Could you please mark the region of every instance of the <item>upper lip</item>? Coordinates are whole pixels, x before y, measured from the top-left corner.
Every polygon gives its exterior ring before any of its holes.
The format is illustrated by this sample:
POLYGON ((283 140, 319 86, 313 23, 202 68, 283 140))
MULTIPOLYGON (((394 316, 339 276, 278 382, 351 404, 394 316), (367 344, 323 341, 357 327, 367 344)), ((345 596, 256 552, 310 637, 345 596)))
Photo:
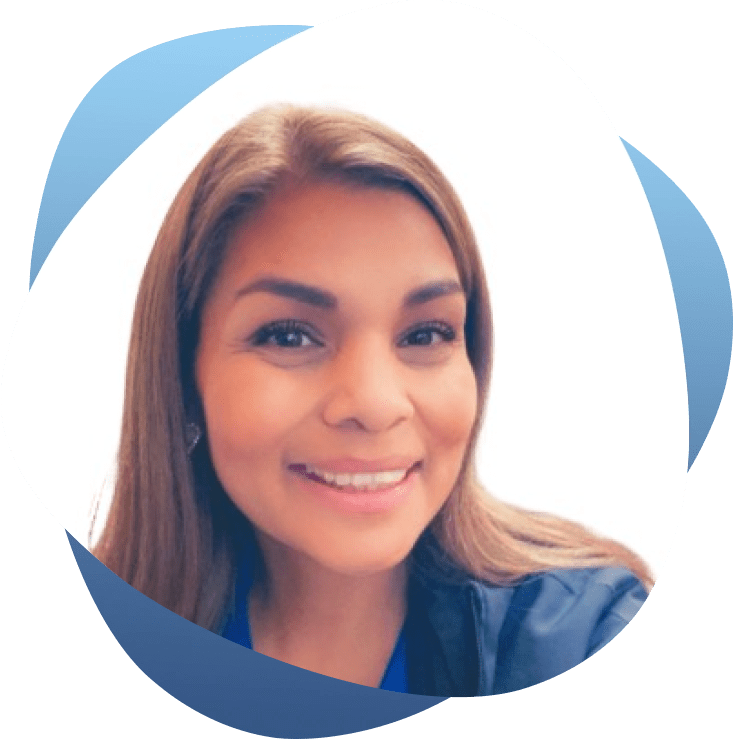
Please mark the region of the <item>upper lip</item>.
POLYGON ((393 456, 375 460, 368 460, 351 457, 345 457, 288 465, 292 467, 307 466, 335 474, 364 474, 400 470, 408 470, 421 461, 415 457, 393 456))

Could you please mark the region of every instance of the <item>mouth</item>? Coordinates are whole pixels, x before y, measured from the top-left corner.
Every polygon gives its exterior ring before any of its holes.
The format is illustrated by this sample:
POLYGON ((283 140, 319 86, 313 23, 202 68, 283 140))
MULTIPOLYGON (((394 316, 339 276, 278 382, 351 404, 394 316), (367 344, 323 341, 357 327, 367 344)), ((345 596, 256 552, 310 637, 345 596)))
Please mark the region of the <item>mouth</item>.
POLYGON ((363 493, 385 491, 400 485, 422 466, 422 460, 407 467, 399 467, 372 472, 349 472, 328 470, 309 464, 297 464, 289 465, 289 469, 305 478, 342 492, 363 493))

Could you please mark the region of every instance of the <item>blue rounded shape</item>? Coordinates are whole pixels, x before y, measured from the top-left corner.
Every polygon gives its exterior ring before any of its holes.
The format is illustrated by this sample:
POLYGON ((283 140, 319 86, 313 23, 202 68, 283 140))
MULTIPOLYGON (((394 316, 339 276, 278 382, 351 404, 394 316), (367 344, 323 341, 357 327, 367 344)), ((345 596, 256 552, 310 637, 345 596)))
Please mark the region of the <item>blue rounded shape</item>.
POLYGON ((406 694, 365 687, 314 673, 264 656, 206 630, 182 618, 138 592, 103 565, 67 532, 78 565, 96 605, 116 639, 141 670, 171 695, 206 716, 235 728, 266 736, 299 738, 336 736, 378 727, 414 715, 446 699, 406 694))
POLYGON ((699 212, 673 181, 635 148, 622 139, 643 187, 653 213, 664 251, 672 284, 682 339, 688 394, 689 436, 688 471, 696 458, 712 425, 723 395, 729 370, 733 337, 733 311, 731 307, 731 291, 725 264, 713 235, 699 212))
POLYGON ((30 287, 56 242, 76 214, 111 174, 154 132, 193 99, 227 74, 266 49, 309 28, 305 26, 262 26, 220 30, 188 36, 158 45, 132 56, 109 71, 85 96, 70 119, 58 145, 47 178, 38 215, 31 258, 30 287))

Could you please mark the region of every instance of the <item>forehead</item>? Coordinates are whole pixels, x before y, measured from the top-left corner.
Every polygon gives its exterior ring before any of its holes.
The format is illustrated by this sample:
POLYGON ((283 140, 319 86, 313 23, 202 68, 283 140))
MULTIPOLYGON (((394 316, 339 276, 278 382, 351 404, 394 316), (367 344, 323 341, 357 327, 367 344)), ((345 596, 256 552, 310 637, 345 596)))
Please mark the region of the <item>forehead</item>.
POLYGON ((458 271, 449 245, 439 224, 425 206, 414 197, 400 191, 327 183, 318 183, 285 190, 276 194, 252 217, 238 227, 232 236, 221 277, 220 288, 237 290, 242 281, 272 274, 326 286, 338 293, 360 286, 388 283, 395 291, 438 279, 458 278, 458 271))

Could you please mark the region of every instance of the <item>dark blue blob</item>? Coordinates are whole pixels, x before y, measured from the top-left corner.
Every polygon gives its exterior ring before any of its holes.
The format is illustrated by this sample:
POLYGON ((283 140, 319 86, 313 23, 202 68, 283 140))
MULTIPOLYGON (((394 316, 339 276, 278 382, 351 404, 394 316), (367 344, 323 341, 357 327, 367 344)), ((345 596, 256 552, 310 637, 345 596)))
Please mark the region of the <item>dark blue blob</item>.
POLYGON ((300 669, 249 650, 185 620, 140 593, 111 572, 67 532, 74 556, 96 605, 111 631, 127 654, 145 674, 175 698, 202 714, 231 727, 266 736, 299 738, 335 736, 379 727, 423 711, 447 699, 400 693, 364 687, 300 669))

